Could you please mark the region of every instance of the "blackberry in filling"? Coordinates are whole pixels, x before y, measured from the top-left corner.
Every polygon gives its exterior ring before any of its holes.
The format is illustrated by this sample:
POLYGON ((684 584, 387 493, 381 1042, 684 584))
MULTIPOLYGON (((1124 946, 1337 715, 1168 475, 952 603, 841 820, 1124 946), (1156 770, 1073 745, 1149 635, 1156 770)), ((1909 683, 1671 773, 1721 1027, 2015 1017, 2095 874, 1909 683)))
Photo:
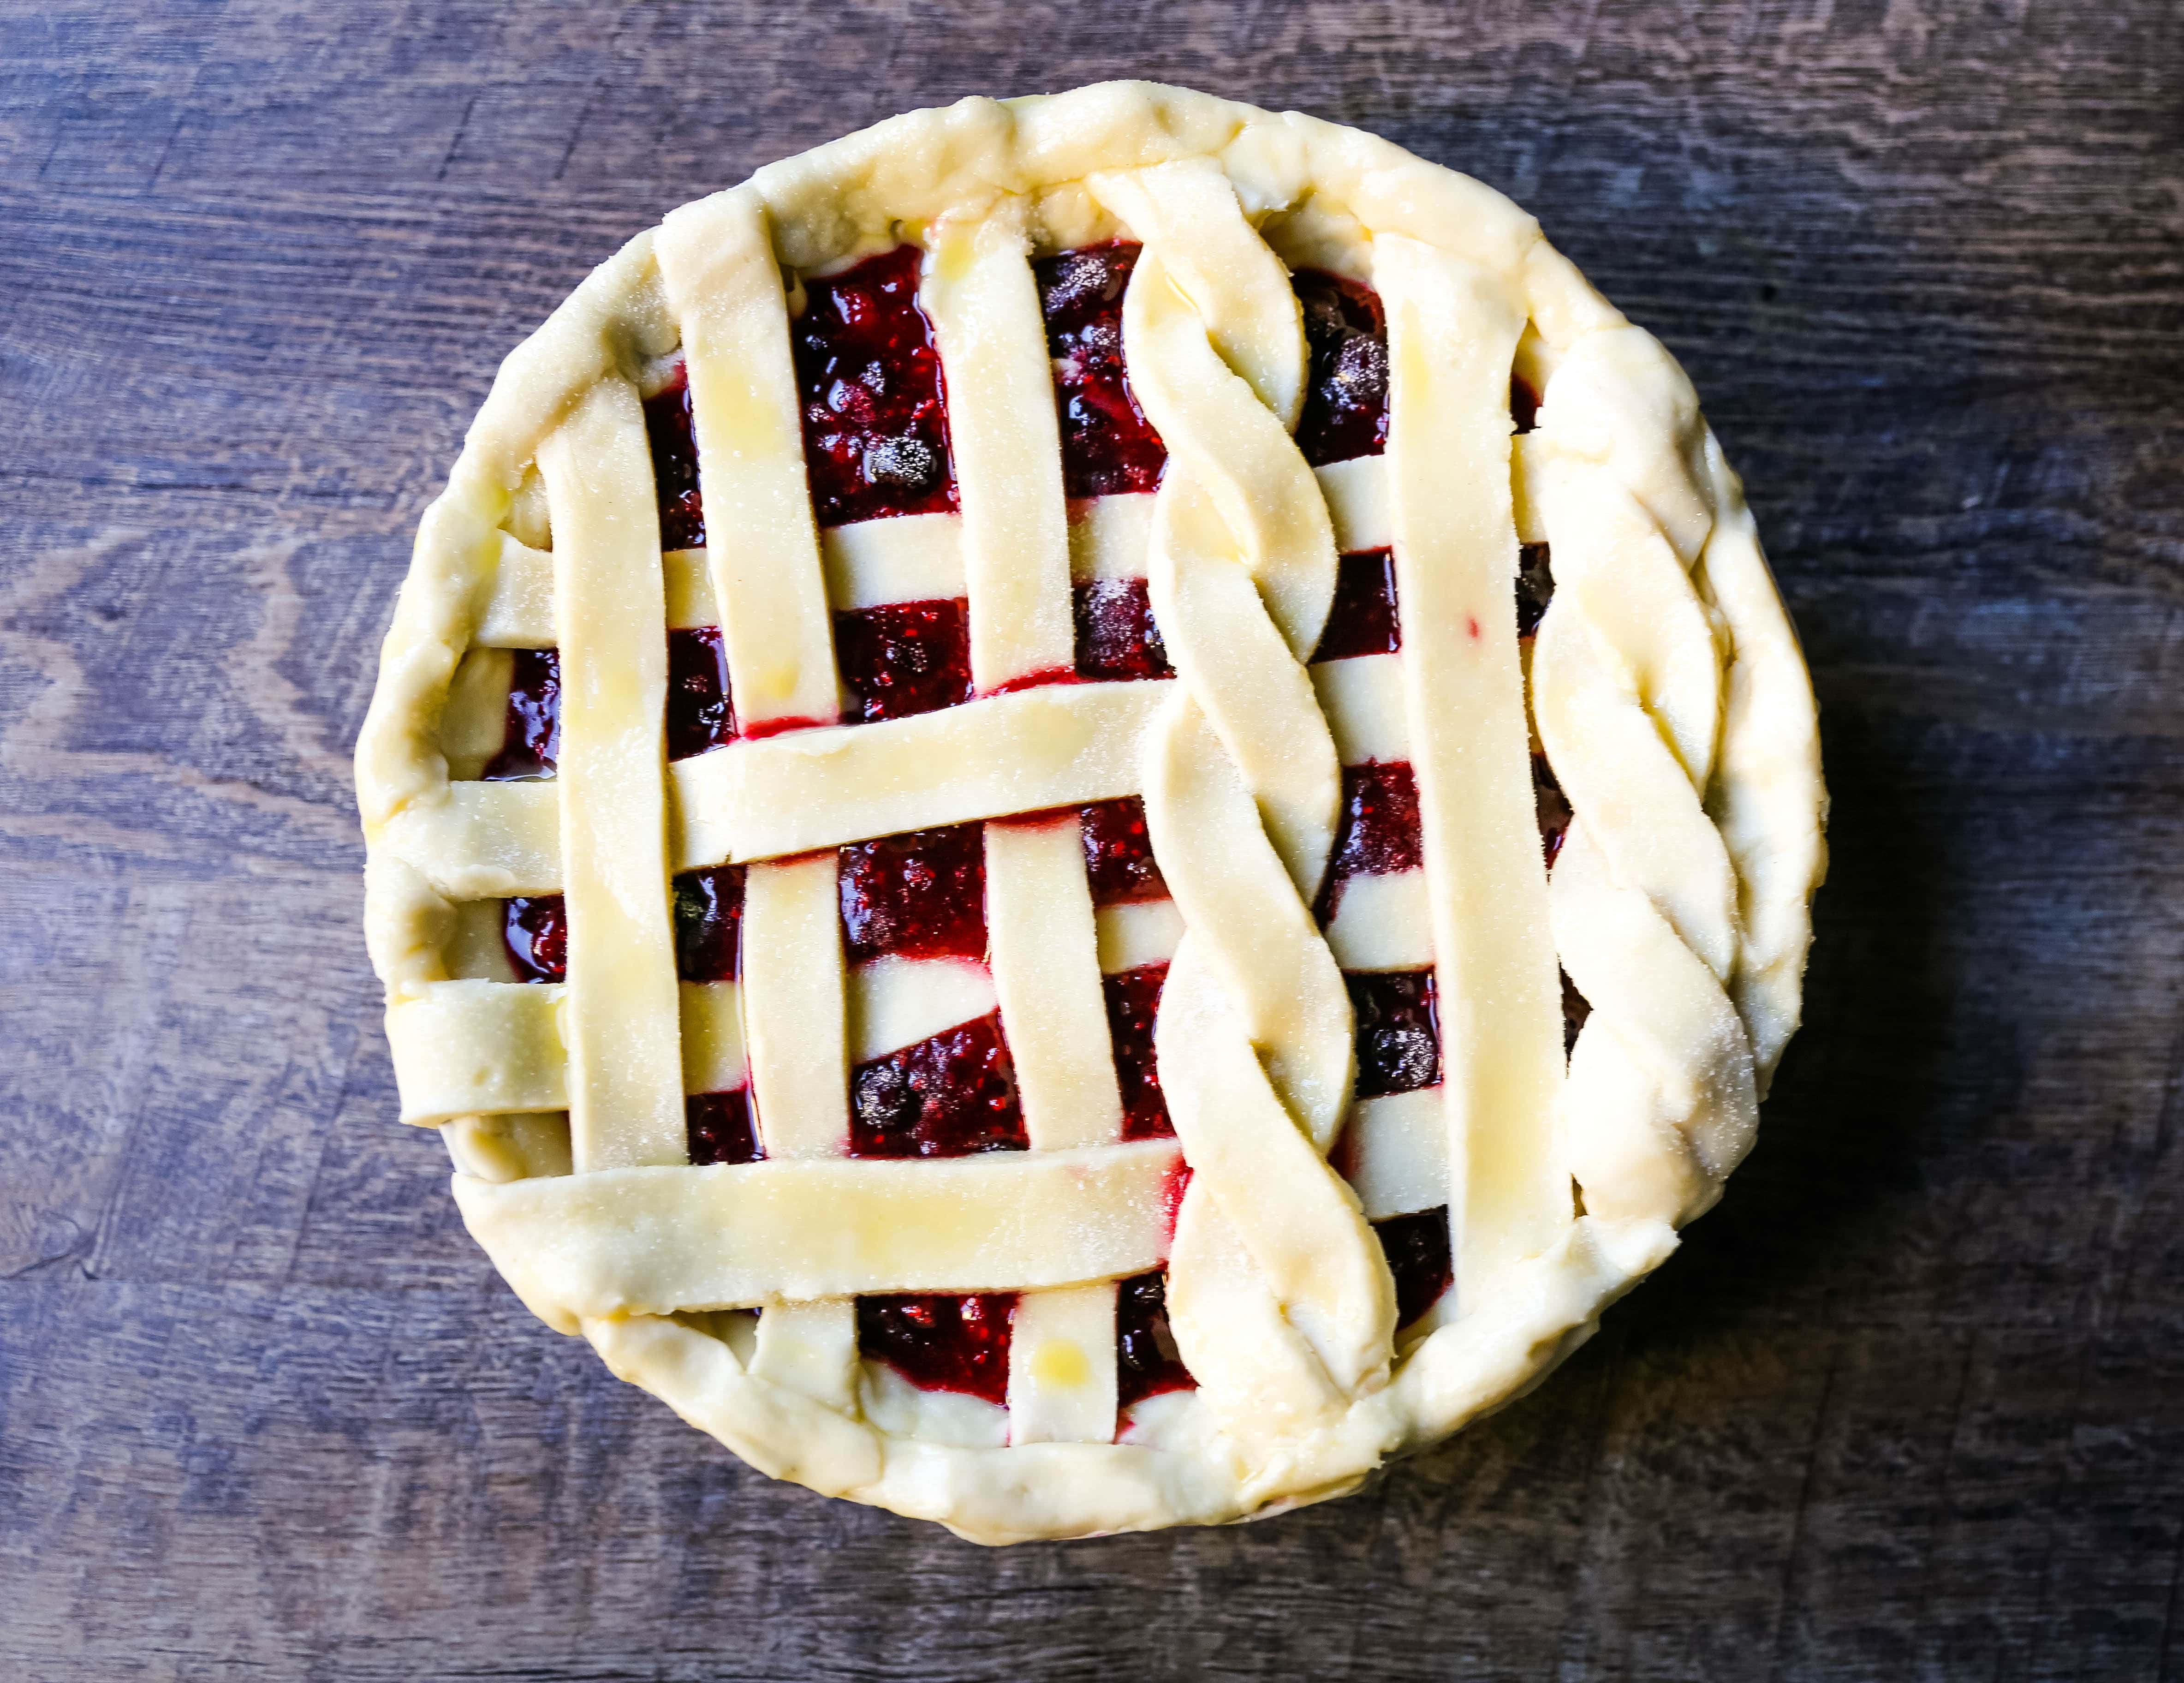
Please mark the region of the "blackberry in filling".
POLYGON ((1291 281, 1301 305, 1309 357, 1306 400, 1296 437, 1308 464, 1315 467, 1384 452, 1387 442, 1389 370, 1385 317, 1378 293, 1360 283, 1322 270, 1297 270, 1291 281))

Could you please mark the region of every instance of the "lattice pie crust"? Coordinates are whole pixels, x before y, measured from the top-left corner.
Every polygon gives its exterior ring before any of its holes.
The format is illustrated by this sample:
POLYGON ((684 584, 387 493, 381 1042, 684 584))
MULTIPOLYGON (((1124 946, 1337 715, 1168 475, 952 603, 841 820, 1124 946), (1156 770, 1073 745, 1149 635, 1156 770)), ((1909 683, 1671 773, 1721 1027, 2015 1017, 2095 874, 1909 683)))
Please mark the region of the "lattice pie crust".
POLYGON ((632 239, 508 358, 420 532, 356 758, 369 861, 367 923, 406 1120, 443 1131, 467 1225, 526 1305, 763 1471, 998 1542, 1236 1519, 1333 1496, 1535 1385, 1718 1197, 1797 1015, 1825 812, 1811 688, 1740 490, 1680 370, 1495 192, 1359 131, 1148 84, 914 113, 766 169, 632 239), (806 283, 907 243, 942 368, 956 507, 824 527, 814 512, 791 332, 806 283), (1129 389, 1167 454, 1156 493, 1067 499, 1037 259, 1120 240, 1139 246, 1120 315, 1129 389), (1026 1147, 936 1157, 850 1156, 853 1066, 997 1008, 1026 1147), (838 850, 872 839, 983 822, 984 961, 846 959, 838 850), (1385 449, 1313 468, 1295 442, 1309 358, 1292 270, 1369 286, 1384 312, 1385 449), (927 598, 966 602, 972 699, 874 723, 844 718, 836 616, 927 598), (911 1382, 858 1346, 861 1296, 1014 1293, 1005 1405, 911 1382), (1351 975, 1429 966, 1438 1002, 1439 1082, 1358 1100, 1351 975), (1316 907, 1342 821, 1346 769, 1407 761, 1417 791, 1418 868, 1355 878, 1331 922, 1316 907), (1173 677, 1072 682, 1072 583, 1140 579, 1173 677), (738 734, 671 762, 663 748, 664 627, 717 626, 738 734), (1156 1067, 1173 1134, 1127 1139, 1101 977, 1162 960, 1156 1067), (560 732, 554 776, 481 781, 514 650, 558 649, 560 732), (643 398, 680 355, 710 542, 665 554, 643 398), (672 911, 676 873, 746 866, 738 980, 678 981, 672 911), (1095 908, 1077 814, 1139 796, 1167 900, 1095 908), (1117 1412, 1117 1283, 1162 1271, 1174 1351, 1191 1380, 1117 1412), (1390 551, 1401 651, 1314 664, 1345 554, 1390 551), (1396 1286, 1372 1223, 1445 1207, 1452 1288, 1399 1332, 1396 1286), (502 900, 559 894, 566 910, 566 982, 518 984, 484 957, 502 900), (739 1094, 762 1158, 692 1166, 686 1094, 739 1094), (1532 638, 1513 616, 1520 545, 1547 544, 1555 588, 1532 638), (1535 748, 1572 812, 1550 866, 1535 824, 1535 748), (1536 426, 1513 438, 1512 371, 1540 396, 1536 426), (1591 1009, 1566 1056, 1563 974, 1591 1009))

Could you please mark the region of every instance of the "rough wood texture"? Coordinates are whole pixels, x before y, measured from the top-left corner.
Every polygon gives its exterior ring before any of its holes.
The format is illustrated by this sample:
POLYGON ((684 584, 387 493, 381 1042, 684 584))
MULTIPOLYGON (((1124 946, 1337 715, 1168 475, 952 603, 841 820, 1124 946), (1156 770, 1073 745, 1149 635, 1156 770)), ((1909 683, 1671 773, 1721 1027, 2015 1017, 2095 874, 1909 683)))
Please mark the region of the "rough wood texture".
POLYGON ((1518 6, 1112 1, 1052 15, 1011 4, 432 6, 4 2, 0 12, 0 1669, 12 1678, 1168 1679, 2176 1677, 2184 1499, 2184 1139, 2178 1129, 2184 819, 2184 16, 2172 3, 1518 6), (1512 191, 1610 293, 1683 355, 1751 489, 1822 691, 1836 823, 1808 1008, 1752 1160, 1682 1251, 1546 1390, 1359 1498, 1258 1526, 985 1553, 922 1526, 768 1484, 525 1317, 459 1229, 435 1140, 400 1130, 358 921, 360 858, 347 763, 410 534, 501 354, 630 231, 760 164, 910 105, 1138 72, 1362 124, 1512 191))

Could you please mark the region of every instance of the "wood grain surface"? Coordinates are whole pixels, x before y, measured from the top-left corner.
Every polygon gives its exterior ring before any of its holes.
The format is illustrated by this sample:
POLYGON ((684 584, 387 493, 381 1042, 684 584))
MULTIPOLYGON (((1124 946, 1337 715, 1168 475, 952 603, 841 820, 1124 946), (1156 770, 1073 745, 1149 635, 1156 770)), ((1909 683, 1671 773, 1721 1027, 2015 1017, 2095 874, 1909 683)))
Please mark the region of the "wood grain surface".
POLYGON ((0 3, 0 1672, 11 1679, 1189 1679, 2184 1678, 2184 15, 2172 0, 1536 5, 1112 0, 1059 12, 1019 3, 415 5, 0 3), (524 1314, 459 1227, 437 1141, 401 1129, 359 925, 361 857, 348 762, 412 532, 502 354, 631 232, 760 164, 911 105, 1145 74, 1364 125, 1513 192, 1609 293, 1682 355, 1751 491, 1821 692, 1836 822, 1808 1006, 1751 1160, 1679 1255, 1540 1392, 1356 1498, 1259 1525, 994 1552, 762 1479, 524 1314))

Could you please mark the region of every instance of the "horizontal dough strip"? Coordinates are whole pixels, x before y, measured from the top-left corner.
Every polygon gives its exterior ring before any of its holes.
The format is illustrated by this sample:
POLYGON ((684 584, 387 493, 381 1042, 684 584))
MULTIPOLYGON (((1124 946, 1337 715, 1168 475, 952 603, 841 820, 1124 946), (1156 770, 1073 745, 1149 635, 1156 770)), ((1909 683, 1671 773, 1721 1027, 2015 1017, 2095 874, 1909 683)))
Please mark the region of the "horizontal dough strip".
POLYGON ((800 732, 747 742, 675 763, 670 769, 681 813, 677 869, 778 857, 884 835, 1076 805, 1139 793, 1143 733, 1173 687, 1166 680, 1045 685, 900 720, 800 732))
MULTIPOLYGON (((894 602, 960 598, 966 594, 961 518, 952 513, 874 520, 825 530, 820 535, 830 604, 836 611, 861 610, 894 602)), ((498 563, 475 641, 482 647, 543 648, 554 645, 550 553, 531 549, 503 532, 498 563)), ((1077 581, 1145 577, 1152 493, 1110 495, 1072 506, 1069 531, 1072 575, 1077 581)), ((1343 554, 1386 547, 1391 543, 1384 456, 1364 456, 1321 466, 1315 471, 1343 554)), ((711 626, 719 621, 705 550, 671 551, 665 558, 669 626, 678 630, 711 626)), ((1545 542, 1546 537, 1536 480, 1545 444, 1529 433, 1513 440, 1515 507, 1520 542, 1545 542)))
MULTIPOLYGON (((386 1027, 405 1123, 434 1126, 456 1117, 562 1110, 567 1108, 567 1052, 562 1015, 566 989, 561 985, 461 980, 428 983, 389 1006, 386 1027)), ((686 1094, 733 1090, 745 1084, 744 1053, 737 983, 681 983, 678 986, 682 1086, 686 1094)))
POLYGON ((638 1168, 495 1184, 458 1173, 453 1190, 470 1230, 526 1303, 550 1324, 573 1332, 578 1318, 758 1306, 875 1293, 1039 1290, 1128 1276, 1159 1266, 1167 1257, 1180 1148, 1171 1140, 1059 1151, 991 1153, 944 1160, 806 1159, 679 1168, 638 1168))
MULTIPOLYGON (((1173 680, 1044 685, 905 719, 744 739, 668 767, 678 821, 674 870, 777 858, 884 835, 1122 798, 1139 793, 1141 736, 1174 683, 1173 680)), ((549 781, 450 783, 445 800, 416 801, 389 820, 378 840, 383 853, 411 865, 442 894, 456 900, 560 890, 557 788, 549 781)))

